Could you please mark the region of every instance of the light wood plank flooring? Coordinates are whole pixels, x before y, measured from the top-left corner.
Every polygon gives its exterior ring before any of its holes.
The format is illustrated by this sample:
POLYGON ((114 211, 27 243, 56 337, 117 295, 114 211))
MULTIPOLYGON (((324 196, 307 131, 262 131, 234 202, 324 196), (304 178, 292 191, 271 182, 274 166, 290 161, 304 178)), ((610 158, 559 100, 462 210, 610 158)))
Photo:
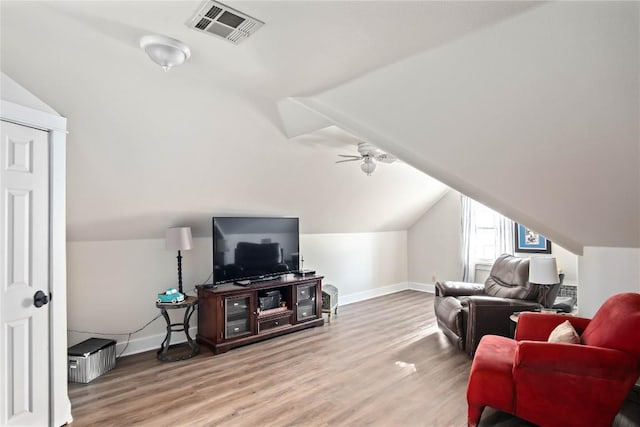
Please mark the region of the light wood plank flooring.
POLYGON ((471 362, 465 354, 455 349, 438 330, 433 311, 433 295, 414 291, 404 291, 394 294, 340 307, 337 316, 323 326, 290 334, 240 348, 215 356, 205 346, 197 357, 184 362, 162 363, 155 360, 155 351, 118 359, 116 368, 87 385, 69 384, 74 427, 89 426, 135 425, 174 426, 183 425, 204 426, 466 426, 466 385, 471 362))

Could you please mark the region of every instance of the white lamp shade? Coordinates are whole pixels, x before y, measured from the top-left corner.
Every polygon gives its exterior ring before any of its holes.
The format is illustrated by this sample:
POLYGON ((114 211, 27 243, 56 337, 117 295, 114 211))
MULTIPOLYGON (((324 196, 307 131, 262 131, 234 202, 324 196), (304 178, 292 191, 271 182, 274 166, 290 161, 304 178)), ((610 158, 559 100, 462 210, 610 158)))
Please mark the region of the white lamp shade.
POLYGON ((192 249, 193 243, 192 238, 191 227, 177 227, 167 229, 165 237, 166 249, 171 250, 188 250, 192 249))
POLYGON ((533 257, 530 259, 529 282, 533 284, 544 285, 549 285, 556 284, 560 282, 558 274, 556 259, 555 257, 533 257))

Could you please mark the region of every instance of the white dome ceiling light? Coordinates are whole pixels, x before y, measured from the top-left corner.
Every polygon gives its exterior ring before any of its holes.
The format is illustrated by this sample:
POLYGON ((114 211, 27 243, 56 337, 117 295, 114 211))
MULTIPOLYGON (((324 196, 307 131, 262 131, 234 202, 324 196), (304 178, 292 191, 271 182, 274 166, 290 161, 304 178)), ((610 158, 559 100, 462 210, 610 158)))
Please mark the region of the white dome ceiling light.
POLYGON ((144 49, 153 62, 161 66, 166 73, 171 67, 185 63, 190 57, 191 53, 189 47, 180 41, 172 38, 160 35, 147 35, 140 38, 140 47, 144 49))

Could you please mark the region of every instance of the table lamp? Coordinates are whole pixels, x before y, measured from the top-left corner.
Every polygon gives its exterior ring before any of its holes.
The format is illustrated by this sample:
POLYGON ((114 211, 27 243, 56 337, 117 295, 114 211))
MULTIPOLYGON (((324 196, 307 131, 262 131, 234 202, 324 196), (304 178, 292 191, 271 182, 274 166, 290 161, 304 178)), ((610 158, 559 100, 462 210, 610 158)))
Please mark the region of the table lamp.
POLYGON ((550 287, 560 282, 557 268, 556 257, 539 256, 541 257, 533 257, 530 259, 529 282, 540 287, 542 296, 541 301, 544 307, 548 308, 553 305, 552 302, 547 301, 547 293, 550 287))
POLYGON ((191 231, 191 227, 177 227, 173 228, 169 228, 166 232, 165 239, 166 249, 171 250, 177 250, 178 252, 177 258, 178 266, 178 278, 179 292, 183 294, 182 283, 181 250, 188 250, 192 249, 193 244, 191 231))

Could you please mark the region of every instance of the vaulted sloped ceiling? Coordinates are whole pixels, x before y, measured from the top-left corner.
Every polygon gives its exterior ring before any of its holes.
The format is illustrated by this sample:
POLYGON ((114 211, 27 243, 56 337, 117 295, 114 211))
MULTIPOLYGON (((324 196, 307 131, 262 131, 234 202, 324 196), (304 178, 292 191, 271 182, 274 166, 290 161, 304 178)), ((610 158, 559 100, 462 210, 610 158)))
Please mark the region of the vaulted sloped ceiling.
MULTIPOLYGON (((356 141, 367 136, 353 131, 351 136, 329 130, 287 139, 275 106, 278 100, 291 96, 318 93, 372 70, 427 50, 434 50, 540 5, 526 2, 277 1, 227 2, 232 6, 267 23, 249 39, 237 46, 196 32, 184 25, 203 2, 199 1, 28 1, 1 1, 1 70, 68 119, 67 194, 69 240, 158 238, 168 226, 191 225, 198 236, 211 234, 210 217, 215 214, 276 215, 300 216, 303 233, 380 231, 406 229, 442 196, 447 187, 411 166, 415 161, 380 166, 369 178, 354 164, 335 164, 338 154, 356 154, 356 141), (190 61, 165 73, 148 59, 138 45, 141 35, 160 34, 183 40, 193 51, 190 61)), ((407 81, 406 93, 411 93, 413 81, 407 81)))
POLYGON ((640 31, 640 2, 557 2, 545 4, 459 39, 400 61, 313 96, 282 101, 292 109, 296 103, 308 111, 316 111, 323 119, 360 134, 414 166, 458 190, 523 223, 579 254, 584 246, 640 247, 640 31))

